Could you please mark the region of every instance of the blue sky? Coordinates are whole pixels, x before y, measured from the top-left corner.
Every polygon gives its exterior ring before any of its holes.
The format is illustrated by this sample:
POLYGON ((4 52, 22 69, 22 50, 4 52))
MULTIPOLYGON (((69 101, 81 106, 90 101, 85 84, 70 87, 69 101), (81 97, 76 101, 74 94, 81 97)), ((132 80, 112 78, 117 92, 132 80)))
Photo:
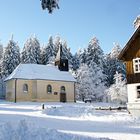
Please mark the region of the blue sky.
POLYGON ((15 34, 14 35, 14 40, 19 42, 19 46, 22 48, 27 38, 32 34, 36 34, 41 44, 47 43, 49 35, 60 35, 62 39, 66 40, 68 45, 71 49, 72 53, 74 53, 79 49, 77 48, 82 48, 87 47, 89 41, 92 37, 96 36, 99 40, 101 48, 107 53, 111 50, 113 46, 113 42, 117 42, 123 47, 130 37, 134 31, 133 22, 136 16, 140 14, 140 0, 59 0, 59 4, 60 8, 59 10, 55 10, 53 14, 48 14, 48 12, 41 9, 40 0, 0 0, 0 37, 1 43, 5 45, 10 37, 11 33, 15 34))

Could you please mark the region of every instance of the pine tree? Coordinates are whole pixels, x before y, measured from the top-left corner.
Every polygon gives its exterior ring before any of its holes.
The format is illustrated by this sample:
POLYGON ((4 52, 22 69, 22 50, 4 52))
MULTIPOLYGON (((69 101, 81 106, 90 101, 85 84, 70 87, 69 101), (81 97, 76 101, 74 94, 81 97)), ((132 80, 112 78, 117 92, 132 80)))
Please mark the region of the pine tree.
POLYGON ((106 63, 106 67, 104 68, 106 68, 105 72, 107 76, 107 85, 109 86, 114 83, 114 80, 113 79, 116 72, 117 71, 120 73, 122 73, 125 80, 126 75, 125 66, 118 58, 118 56, 121 50, 120 45, 115 43, 113 48, 111 52, 110 53, 106 55, 105 59, 106 63))
POLYGON ((33 44, 34 48, 34 56, 37 64, 40 64, 41 62, 41 55, 40 57, 41 52, 40 45, 39 41, 36 36, 33 36, 32 39, 33 44))
POLYGON ((117 59, 121 51, 121 48, 119 44, 117 43, 113 43, 114 46, 111 52, 110 53, 110 57, 113 59, 117 59))
POLYGON ((57 8, 58 9, 59 9, 58 2, 58 0, 39 0, 41 1, 41 5, 43 10, 48 9, 48 12, 50 13, 54 12, 52 11, 57 8))
POLYGON ((0 44, 0 78, 2 78, 2 63, 3 51, 3 46, 4 45, 0 44))
POLYGON ((91 95, 92 90, 92 86, 90 85, 92 85, 92 81, 90 75, 89 68, 86 64, 82 64, 79 69, 78 68, 76 79, 77 77, 76 92, 76 97, 79 101, 80 100, 84 101, 85 98, 90 98, 89 95, 91 95))
POLYGON ((99 67, 103 68, 104 62, 103 58, 104 58, 103 50, 100 48, 98 39, 95 37, 93 39, 92 38, 90 42, 89 42, 86 54, 86 63, 88 66, 91 65, 92 62, 95 62, 99 67))
POLYGON ((20 61, 20 54, 19 47, 15 41, 13 40, 13 36, 9 41, 5 49, 2 60, 2 74, 5 78, 6 77, 13 72, 15 68, 19 65, 20 61))
POLYGON ((68 59, 69 61, 69 68, 72 69, 73 67, 73 60, 72 62, 73 58, 72 53, 71 52, 69 47, 68 49, 67 42, 65 41, 63 42, 62 43, 62 49, 64 57, 68 59))
POLYGON ((32 43, 32 39, 30 38, 25 42, 23 50, 21 53, 21 63, 36 63, 36 62, 33 52, 34 52, 33 48, 34 50, 34 47, 32 43))
POLYGON ((106 92, 107 94, 110 98, 111 102, 119 103, 121 104, 125 104, 127 101, 127 94, 126 83, 126 79, 123 79, 123 77, 121 73, 116 72, 116 74, 114 76, 115 83, 112 85, 111 86, 106 92))
POLYGON ((78 50, 75 54, 74 56, 73 54, 73 62, 72 60, 73 64, 73 71, 77 71, 77 70, 80 66, 81 65, 86 61, 82 60, 86 58, 84 58, 85 56, 83 52, 84 52, 81 48, 79 49, 78 50))
POLYGON ((55 58, 55 54, 56 56, 54 48, 53 40, 52 36, 50 36, 48 44, 43 48, 42 53, 42 64, 47 65, 45 64, 53 63, 55 58))
POLYGON ((104 73, 103 69, 98 66, 95 62, 92 62, 90 66, 90 69, 89 70, 91 74, 90 73, 90 77, 92 80, 92 85, 91 85, 93 89, 92 92, 92 96, 93 94, 95 98, 96 100, 97 101, 102 101, 104 96, 104 92, 106 88, 106 75, 104 73))
POLYGON ((104 90, 106 89, 104 81, 105 77, 105 76, 100 68, 101 67, 98 67, 96 63, 92 63, 92 66, 89 67, 87 64, 82 64, 78 70, 77 71, 77 76, 76 74, 77 81, 76 90, 77 94, 77 98, 80 100, 84 100, 86 98, 90 98, 91 100, 102 101, 104 94, 104 90))
POLYGON ((28 38, 24 45, 23 51, 21 53, 21 62, 24 63, 32 63, 39 64, 41 63, 40 56, 41 51, 40 48, 40 44, 38 40, 35 36, 33 37, 33 36, 29 38, 29 40, 28 38))
POLYGON ((2 59, 3 55, 3 46, 4 45, 0 44, 0 61, 2 59))
POLYGON ((79 48, 78 53, 80 64, 85 64, 86 63, 86 59, 87 51, 86 49, 80 49, 79 48))
POLYGON ((72 63, 73 65, 72 70, 75 71, 80 67, 80 65, 79 54, 77 53, 76 52, 72 59, 72 63))
POLYGON ((59 45, 63 43, 62 42, 60 38, 61 37, 57 35, 57 36, 54 37, 54 42, 53 40, 54 45, 55 57, 59 49, 59 45))

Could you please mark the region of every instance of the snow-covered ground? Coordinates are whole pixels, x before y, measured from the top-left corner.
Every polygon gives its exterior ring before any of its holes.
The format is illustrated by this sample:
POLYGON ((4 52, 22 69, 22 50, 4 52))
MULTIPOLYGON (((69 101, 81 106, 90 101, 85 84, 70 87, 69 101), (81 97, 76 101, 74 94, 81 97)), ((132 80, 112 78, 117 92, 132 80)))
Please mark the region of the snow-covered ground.
POLYGON ((94 107, 101 106, 110 106, 110 104, 100 103, 87 104, 81 103, 45 103, 45 110, 41 110, 41 103, 32 102, 28 102, 14 103, 4 101, 0 101, 0 140, 41 140, 108 140, 112 139, 117 140, 140 140, 140 119, 132 117, 127 111, 98 111, 94 109, 94 107))

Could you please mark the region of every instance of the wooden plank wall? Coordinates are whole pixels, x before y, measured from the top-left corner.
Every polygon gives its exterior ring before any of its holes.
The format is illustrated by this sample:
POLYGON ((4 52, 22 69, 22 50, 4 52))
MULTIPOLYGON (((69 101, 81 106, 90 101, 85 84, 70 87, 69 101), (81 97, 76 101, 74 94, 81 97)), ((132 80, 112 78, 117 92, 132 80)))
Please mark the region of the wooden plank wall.
POLYGON ((140 58, 140 37, 137 37, 130 45, 130 46, 125 55, 125 58, 126 62, 125 60, 126 67, 127 73, 126 71, 127 75, 127 83, 131 84, 132 83, 140 83, 140 73, 134 73, 133 64, 133 59, 138 58, 140 58))

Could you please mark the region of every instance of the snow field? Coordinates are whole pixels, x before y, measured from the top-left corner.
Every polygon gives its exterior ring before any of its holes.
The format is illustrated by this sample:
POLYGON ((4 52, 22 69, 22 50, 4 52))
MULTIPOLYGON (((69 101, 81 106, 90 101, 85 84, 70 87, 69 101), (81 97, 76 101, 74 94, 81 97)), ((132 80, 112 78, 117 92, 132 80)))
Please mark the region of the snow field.
POLYGON ((140 120, 131 116, 127 111, 100 111, 94 110, 94 107, 101 106, 114 106, 116 105, 101 103, 86 104, 76 103, 45 103, 45 110, 41 110, 41 103, 31 102, 26 102, 16 103, 5 102, 0 102, 0 140, 26 140, 53 140, 57 139, 58 140, 97 140, 101 139, 107 140, 111 139, 118 140, 140 140, 140 120))
MULTIPOLYGON (((48 129, 40 128, 30 129, 29 125, 28 124, 25 120, 21 120, 18 124, 17 127, 15 127, 10 123, 6 123, 3 125, 1 125, 0 132, 0 139, 3 140, 88 140, 98 140, 100 139, 98 138, 92 138, 90 137, 77 135, 60 132, 54 129, 48 129)), ((108 139, 103 138, 99 140, 108 140, 110 139, 108 139)))

